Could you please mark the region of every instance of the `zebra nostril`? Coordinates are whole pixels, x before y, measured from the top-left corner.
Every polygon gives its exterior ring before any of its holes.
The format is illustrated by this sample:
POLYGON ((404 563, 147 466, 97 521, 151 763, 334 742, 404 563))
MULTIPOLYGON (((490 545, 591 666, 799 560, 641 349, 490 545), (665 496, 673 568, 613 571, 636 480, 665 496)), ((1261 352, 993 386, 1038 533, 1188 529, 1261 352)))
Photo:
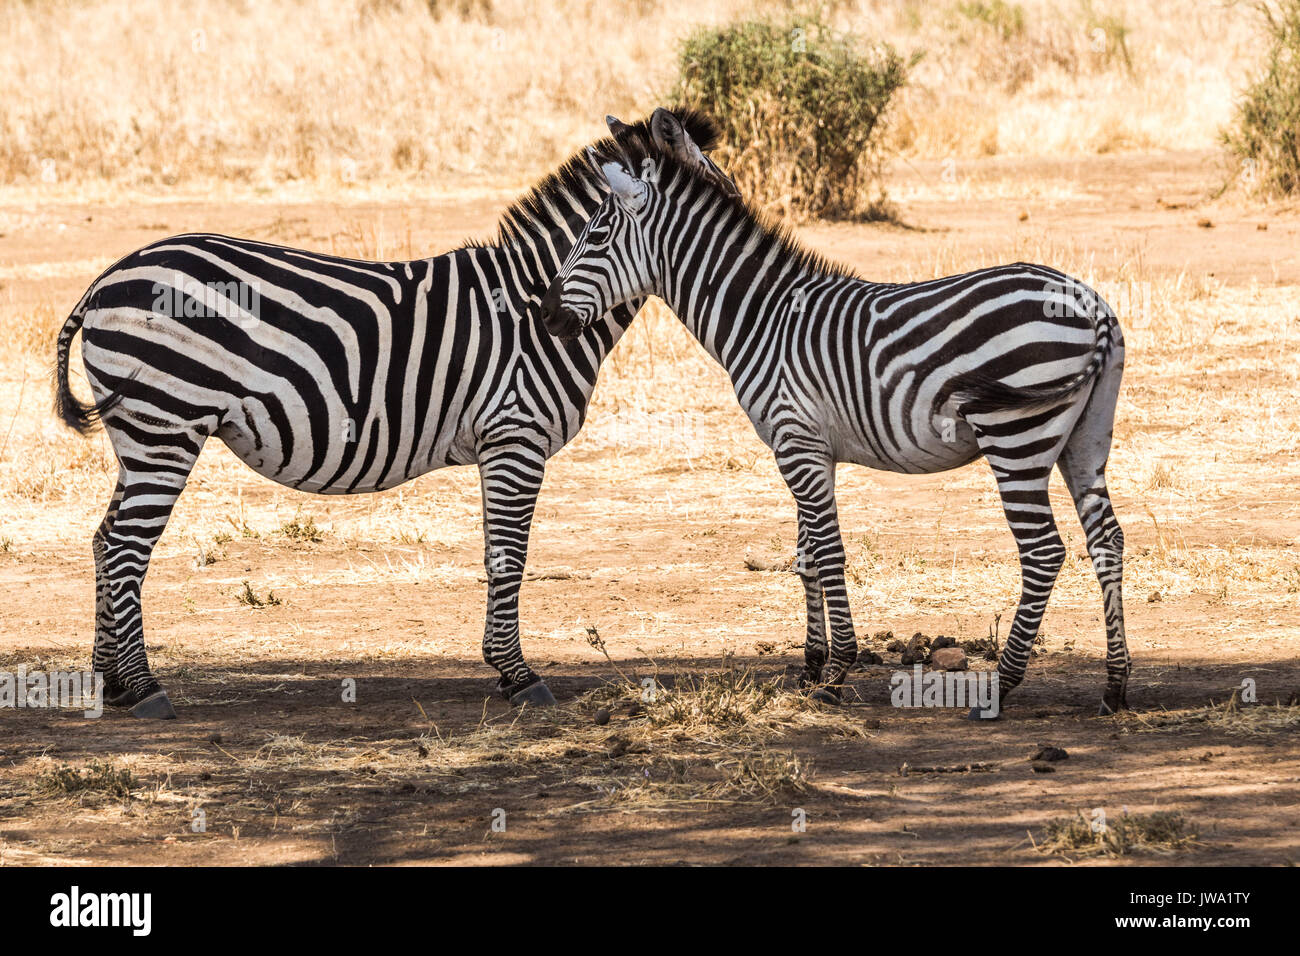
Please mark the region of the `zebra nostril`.
POLYGON ((562 295, 562 281, 557 279, 548 288, 541 301, 541 313, 544 320, 549 326, 559 308, 562 295))

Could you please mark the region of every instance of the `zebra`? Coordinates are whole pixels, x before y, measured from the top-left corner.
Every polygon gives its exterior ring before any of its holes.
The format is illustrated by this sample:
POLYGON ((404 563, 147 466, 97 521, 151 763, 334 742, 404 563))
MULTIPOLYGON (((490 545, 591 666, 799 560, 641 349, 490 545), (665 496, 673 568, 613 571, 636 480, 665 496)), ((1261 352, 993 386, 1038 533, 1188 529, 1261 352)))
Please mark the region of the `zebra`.
MULTIPOLYGON (((1131 662, 1125 635, 1122 601, 1122 535, 1104 480, 1124 359, 1123 339, 1114 311, 1083 283, 1046 266, 1018 263, 913 284, 872 283, 802 247, 785 229, 768 225, 739 198, 725 194, 642 133, 611 117, 606 118, 622 153, 599 161, 612 190, 577 241, 542 300, 543 321, 561 340, 582 334, 598 316, 619 303, 659 295, 730 377, 737 397, 760 439, 769 447, 797 506, 797 562, 807 609, 805 660, 799 683, 818 701, 841 703, 845 678, 858 654, 845 580, 845 555, 837 515, 834 468, 842 462, 908 474, 944 472, 983 456, 991 466, 1020 559, 1022 585, 1018 609, 997 666, 999 702, 1022 681, 1050 592, 1066 555, 1047 493, 1052 467, 1059 468, 1076 506, 1104 599, 1107 676, 1100 713, 1124 709, 1131 662)), ((972 710, 971 718, 997 716, 993 706, 972 710)))
MULTIPOLYGON (((601 363, 633 320, 641 301, 630 298, 563 343, 548 334, 539 318, 538 302, 578 232, 608 192, 602 172, 588 159, 616 149, 607 137, 569 159, 504 212, 494 239, 426 259, 392 262, 360 261, 215 234, 186 234, 154 242, 116 262, 87 289, 57 336, 56 414, 83 434, 102 420, 120 468, 106 515, 92 539, 97 591, 93 667, 105 676, 105 701, 143 718, 173 718, 176 710, 147 663, 140 592, 152 552, 207 438, 216 435, 253 470, 288 487, 324 495, 382 491, 444 466, 476 464, 480 472, 488 596, 482 655, 499 673, 496 689, 515 705, 550 706, 556 698, 525 661, 520 644, 518 601, 530 529, 546 461, 573 438, 584 421, 601 363), (71 341, 80 329, 93 403, 81 403, 69 389, 71 341)), ((727 178, 706 156, 719 134, 700 112, 660 110, 635 128, 709 177, 727 178)))

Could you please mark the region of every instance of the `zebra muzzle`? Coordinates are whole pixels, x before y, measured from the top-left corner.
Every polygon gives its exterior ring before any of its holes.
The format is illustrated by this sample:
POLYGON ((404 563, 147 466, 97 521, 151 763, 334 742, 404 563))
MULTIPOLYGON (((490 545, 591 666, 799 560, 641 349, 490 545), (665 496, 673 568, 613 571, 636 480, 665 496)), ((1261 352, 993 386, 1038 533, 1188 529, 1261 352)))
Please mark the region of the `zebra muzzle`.
POLYGON ((557 279, 549 287, 541 302, 541 315, 546 328, 553 335, 560 338, 574 338, 581 330, 581 321, 576 312, 562 304, 563 290, 563 280, 557 279))

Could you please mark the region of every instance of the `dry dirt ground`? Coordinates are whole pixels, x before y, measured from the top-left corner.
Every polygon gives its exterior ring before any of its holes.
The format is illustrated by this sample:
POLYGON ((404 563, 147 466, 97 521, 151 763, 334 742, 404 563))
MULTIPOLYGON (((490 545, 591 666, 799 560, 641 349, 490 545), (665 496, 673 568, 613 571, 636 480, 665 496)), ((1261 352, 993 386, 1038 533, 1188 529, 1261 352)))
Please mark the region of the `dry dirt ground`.
MULTIPOLYGON (((587 429, 551 464, 536 519, 522 609, 526 651, 563 704, 557 712, 522 715, 489 694, 493 675, 479 657, 484 597, 477 476, 472 469, 445 470, 380 496, 316 499, 264 482, 211 442, 156 554, 145 592, 149 654, 181 717, 151 724, 115 712, 91 721, 72 711, 0 710, 0 863, 291 864, 525 863, 1146 864, 1285 864, 1300 861, 1300 685, 1300 436, 1294 415, 1300 334, 1300 212, 1207 198, 1219 180, 1213 156, 1173 155, 901 166, 893 175, 900 225, 816 224, 800 231, 809 244, 875 278, 916 279, 1014 259, 1042 260, 1093 281, 1119 310, 1130 351, 1109 476, 1126 532, 1128 629, 1135 660, 1128 716, 1094 717, 1104 678, 1100 599, 1071 506, 1059 482, 1053 494, 1069 553, 1028 678, 997 722, 972 724, 959 712, 892 708, 887 685, 898 659, 877 632, 981 638, 1013 612, 1019 572, 987 465, 919 479, 841 468, 840 499, 858 633, 887 663, 857 671, 846 707, 821 711, 788 693, 802 655, 803 589, 791 574, 747 569, 792 551, 795 513, 773 465, 736 407, 724 377, 662 310, 643 316, 605 367, 587 429), (1181 847, 1108 856, 1044 851, 1049 822, 1177 810, 1196 837, 1181 847), (1041 743, 1066 748, 1070 758, 1041 773, 1029 761, 1041 743), (627 686, 649 676, 663 689, 644 706, 627 686), (244 585, 281 603, 258 608, 239 602, 244 585), (100 761, 99 782, 78 790, 61 767, 89 776, 100 761), (1260 704, 1229 702, 1244 680, 1253 681, 1260 704), (343 702, 344 680, 356 680, 356 703, 343 702), (603 637, 609 659, 588 641, 590 627, 603 637)), ((97 273, 120 255, 167 233, 209 229, 343 253, 392 258, 430 254, 489 231, 511 190, 446 198, 284 202, 268 196, 237 202, 141 197, 91 205, 34 197, 0 206, 0 670, 87 666, 93 630, 90 542, 115 474, 102 436, 73 437, 50 419, 47 371, 54 329, 97 273)))

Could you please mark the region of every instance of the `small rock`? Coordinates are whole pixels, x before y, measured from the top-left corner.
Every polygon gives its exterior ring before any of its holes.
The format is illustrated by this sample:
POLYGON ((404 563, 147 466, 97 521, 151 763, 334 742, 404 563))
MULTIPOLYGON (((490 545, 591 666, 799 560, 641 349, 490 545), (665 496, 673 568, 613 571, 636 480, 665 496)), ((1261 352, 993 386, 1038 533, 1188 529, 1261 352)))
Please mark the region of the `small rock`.
POLYGON ((1052 745, 1040 745, 1038 752, 1030 759, 1033 761, 1039 761, 1054 762, 1069 759, 1069 754, 1065 749, 1056 747, 1052 745))
POLYGON ((887 645, 886 650, 891 653, 902 653, 907 649, 907 644, 900 639, 893 640, 887 645))
POLYGON ((1038 773, 1052 773, 1056 771, 1056 767, 1051 763, 1044 761, 1035 761, 1032 765, 1033 772, 1038 773))
POLYGON ((208 735, 207 739, 208 743, 219 744, 223 743, 223 735, 218 732, 213 732, 208 735))
POLYGON ((884 658, 876 652, 867 650, 859 652, 858 663, 863 666, 872 666, 884 664, 884 658))
POLYGON ((415 745, 416 750, 419 757, 423 758, 427 757, 429 752, 426 746, 417 741, 415 745))
POLYGON ((598 726, 603 726, 609 723, 610 717, 610 713, 608 709, 604 708, 599 708, 594 715, 594 721, 598 726))
POLYGON ((894 636, 892 630, 881 630, 883 631, 878 631, 873 635, 872 640, 888 643, 894 639, 894 636))
POLYGON ((795 563, 793 558, 770 558, 748 555, 744 559, 745 567, 752 571, 789 571, 793 569, 795 563))
POLYGON ((930 639, 918 631, 913 636, 902 653, 900 662, 903 667, 919 663, 924 663, 928 657, 928 650, 930 639))
POLYGON ((958 646, 958 642, 953 638, 941 635, 935 638, 930 646, 932 652, 948 647, 954 647, 958 646))
POLYGON ((1150 593, 1147 599, 1148 603, 1154 603, 1161 602, 1163 598, 1161 593, 1158 589, 1150 593))
POLYGON ((1213 222, 1208 218, 1202 218, 1197 221, 1197 227, 1208 229, 1213 227, 1213 222))
POLYGON ((968 667, 967 654, 959 647, 947 646, 931 653, 930 660, 931 667, 949 671, 965 671, 968 667))

